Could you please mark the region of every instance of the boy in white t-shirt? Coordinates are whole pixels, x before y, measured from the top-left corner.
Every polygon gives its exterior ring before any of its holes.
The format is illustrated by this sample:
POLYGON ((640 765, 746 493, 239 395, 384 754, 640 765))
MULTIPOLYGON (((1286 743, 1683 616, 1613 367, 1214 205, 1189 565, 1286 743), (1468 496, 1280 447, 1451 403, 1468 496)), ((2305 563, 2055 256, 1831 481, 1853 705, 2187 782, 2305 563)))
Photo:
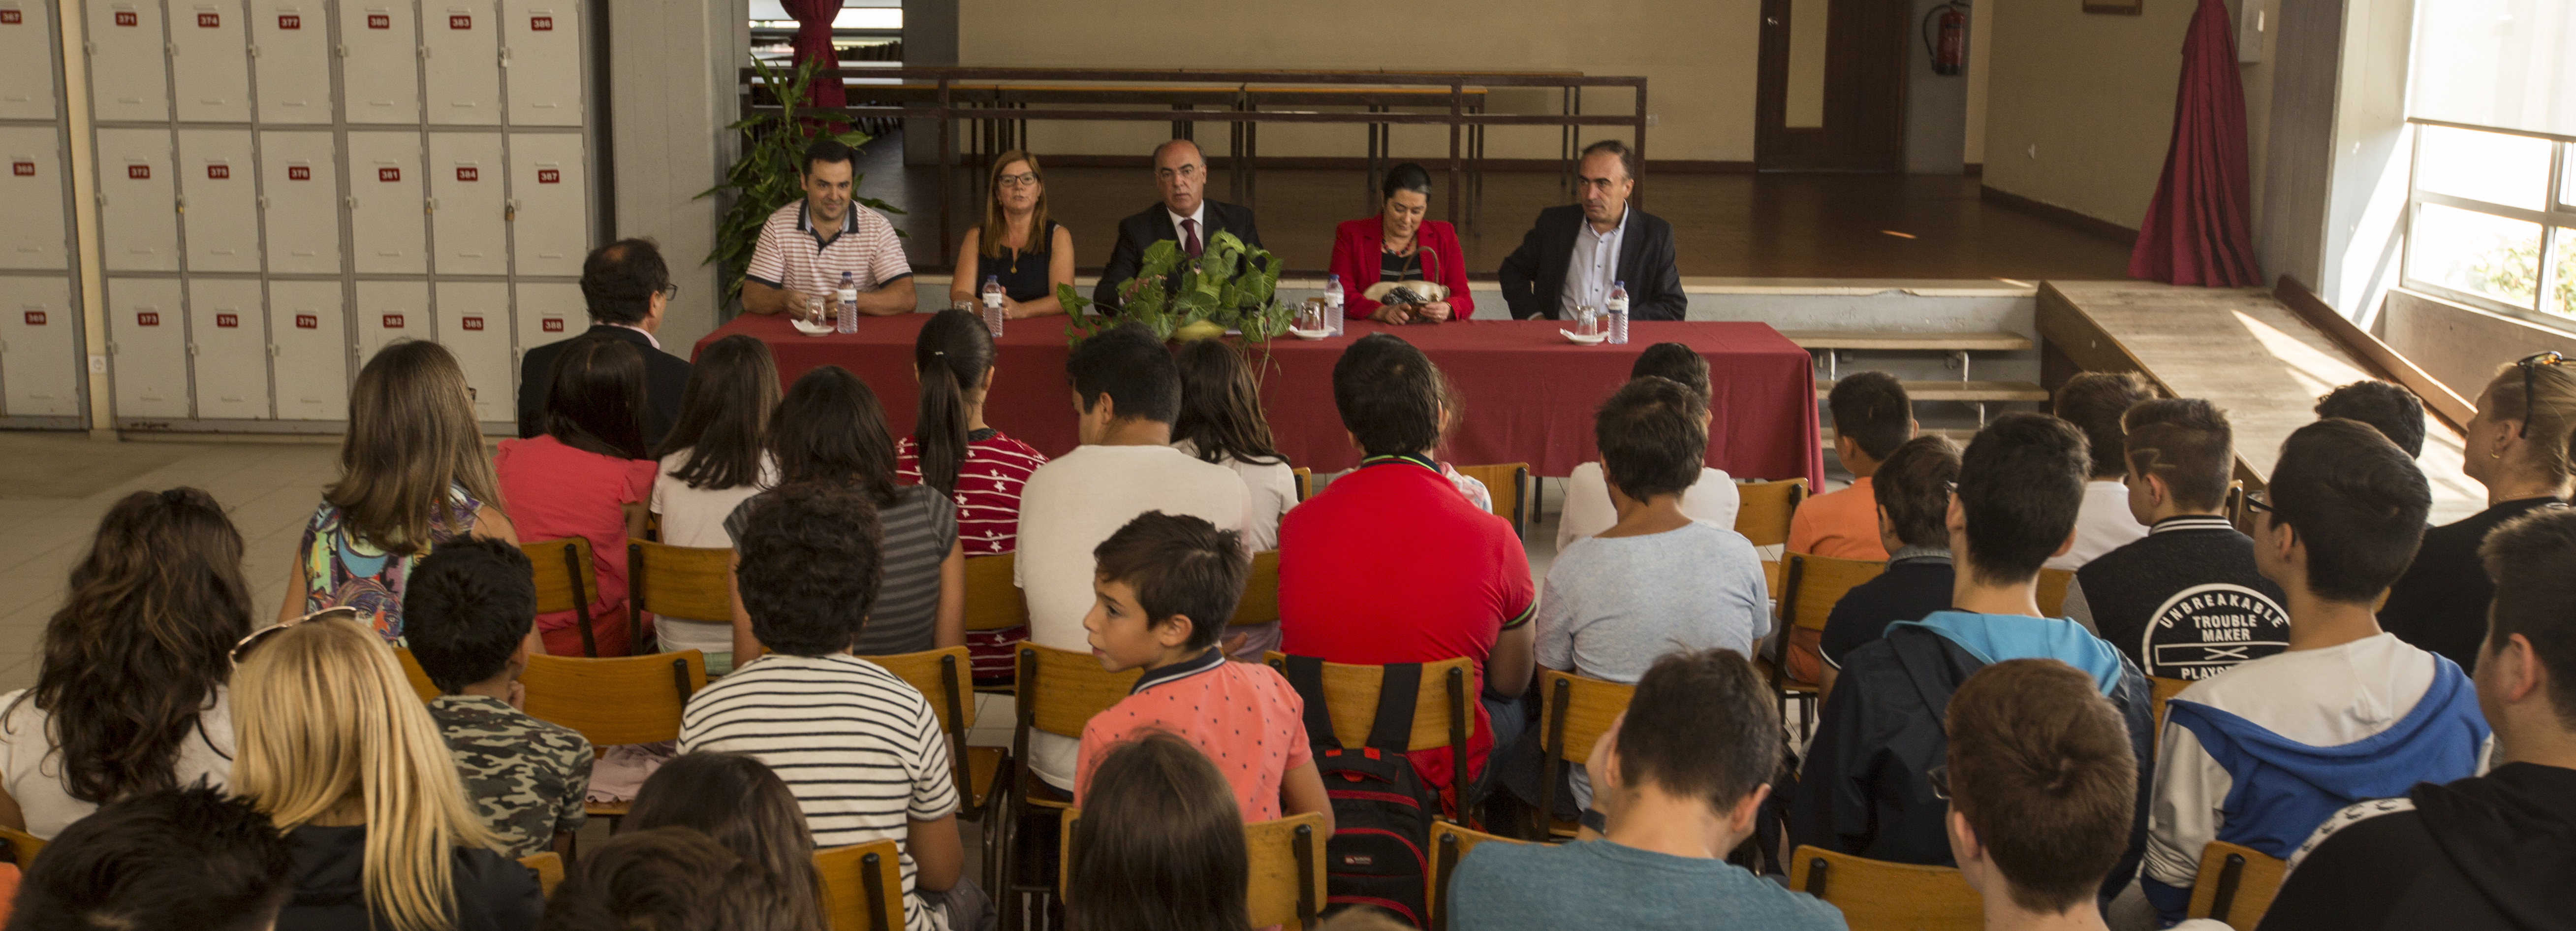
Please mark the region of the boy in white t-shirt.
MULTIPOLYGON (((1576 540, 1601 534, 1619 521, 1601 462, 1596 460, 1577 465, 1568 479, 1567 490, 1556 539, 1560 554, 1576 540)), ((1649 346, 1632 365, 1631 380, 1651 375, 1674 381, 1696 393, 1705 406, 1711 391, 1706 358, 1686 344, 1670 342, 1649 346)), ((1730 476, 1724 470, 1701 467, 1699 479, 1680 496, 1681 512, 1693 520, 1732 530, 1741 500, 1730 476)), ((1703 432, 1708 424, 1708 415, 1703 413, 1703 432)))

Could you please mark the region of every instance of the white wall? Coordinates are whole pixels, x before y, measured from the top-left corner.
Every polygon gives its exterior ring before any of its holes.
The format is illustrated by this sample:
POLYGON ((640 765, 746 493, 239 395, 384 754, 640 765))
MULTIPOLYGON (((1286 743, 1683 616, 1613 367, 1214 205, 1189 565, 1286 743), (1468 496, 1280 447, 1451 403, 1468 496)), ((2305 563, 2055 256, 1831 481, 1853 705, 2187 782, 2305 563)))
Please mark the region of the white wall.
POLYGON ((610 21, 611 154, 615 172, 616 237, 656 238, 681 293, 658 336, 666 350, 686 357, 689 345, 722 323, 716 301, 724 292, 716 268, 701 262, 714 246, 714 230, 723 205, 716 199, 695 200, 693 196, 721 182, 737 151, 735 137, 720 128, 736 119, 735 72, 744 58, 747 0, 620 0, 606 5, 610 21))

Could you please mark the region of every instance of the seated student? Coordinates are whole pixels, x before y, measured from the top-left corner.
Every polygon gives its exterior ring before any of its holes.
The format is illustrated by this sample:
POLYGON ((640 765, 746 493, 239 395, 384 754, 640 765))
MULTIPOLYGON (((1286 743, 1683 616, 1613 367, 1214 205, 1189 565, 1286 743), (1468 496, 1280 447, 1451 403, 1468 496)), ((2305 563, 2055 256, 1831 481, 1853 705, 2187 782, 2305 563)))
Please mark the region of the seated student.
POLYGON ((2129 511, 2130 492, 2122 480, 2125 468, 2116 452, 2122 448, 2122 418, 2128 409, 2157 397, 2153 385, 2133 372, 2080 372, 2059 388, 2053 400, 2054 414, 2084 431, 2092 458, 2092 474, 2088 479, 2083 506, 2078 516, 2075 542, 2068 550, 2045 563, 2045 568, 2072 571, 2108 551, 2144 537, 2148 529, 2129 511))
MULTIPOLYGON (((1200 340, 1187 344, 1175 354, 1182 390, 1180 407, 1172 428, 1174 447, 1205 462, 1224 465, 1238 473, 1246 487, 1250 509, 1246 538, 1253 552, 1277 549, 1277 522, 1297 501, 1294 468, 1276 449, 1261 401, 1260 388, 1238 350, 1219 340, 1200 340)), ((1276 646, 1275 626, 1268 633, 1268 646, 1276 646)))
MULTIPOLYGON (((1872 496, 1876 504, 1882 542, 1891 555, 1879 576, 1852 587, 1834 604, 1813 646, 1821 660, 1814 679, 1829 694, 1850 651, 1879 638, 1890 622, 1918 620, 1951 607, 1956 578, 1947 524, 1951 485, 1958 479, 1960 448, 1946 437, 1926 434, 1905 442, 1882 463, 1872 479, 1872 496)), ((1799 673, 1801 630, 1791 632, 1790 673, 1799 673)))
POLYGON ((1149 727, 1105 749, 1089 776, 1099 784, 1088 795, 1067 845, 1065 916, 1068 931, 1107 931, 1136 928, 1248 930, 1247 892, 1248 854, 1241 825, 1255 820, 1236 806, 1239 796, 1220 766, 1187 740, 1149 727))
POLYGON ((1414 754, 1410 759, 1426 786, 1443 794, 1454 815, 1476 799, 1473 790, 1493 745, 1508 745, 1523 729, 1520 697, 1531 679, 1535 593, 1525 551, 1509 522, 1468 502, 1431 464, 1444 413, 1437 371, 1419 349, 1390 334, 1364 336, 1342 353, 1333 370, 1334 398, 1341 420, 1368 458, 1289 513, 1282 521, 1280 577, 1283 652, 1349 664, 1424 663, 1460 657, 1471 659, 1481 696, 1464 755, 1469 771, 1452 780, 1450 753, 1414 754))
POLYGON ((530 561, 514 546, 489 539, 467 538, 440 544, 412 575, 405 598, 408 646, 428 677, 445 693, 427 704, 472 800, 506 855, 517 859, 550 850, 569 854, 572 839, 586 821, 585 799, 593 761, 593 747, 579 732, 529 716, 514 705, 522 695, 517 678, 527 665, 526 636, 536 611, 530 561))
POLYGON ((1095 605, 1083 621, 1092 649, 1108 672, 1145 669, 1127 698, 1090 719, 1082 734, 1074 797, 1079 807, 1095 785, 1093 773, 1110 747, 1147 728, 1167 731, 1219 760, 1246 822, 1260 822, 1310 811, 1324 812, 1329 835, 1331 808, 1312 758, 1300 697, 1278 672, 1262 664, 1227 662, 1216 641, 1241 596, 1249 568, 1239 537, 1198 518, 1152 512, 1137 517, 1096 548, 1095 605))
POLYGON ((2123 447, 2129 508, 2150 534, 2087 562, 2070 583, 2062 606, 2070 618, 2096 631, 2152 677, 2201 680, 2247 660, 2275 654, 2287 645, 2290 627, 2280 588, 2257 571, 2251 538, 2236 530, 2223 513, 2233 464, 2231 427, 2223 412, 2199 399, 2156 399, 2137 404, 2126 414, 2123 447))
POLYGON ((622 832, 586 854, 569 869, 545 910, 540 929, 550 931, 762 931, 795 928, 779 919, 774 906, 780 891, 766 872, 699 832, 682 826, 622 832))
POLYGON ((1833 421, 1835 458, 1855 477, 1850 487, 1809 497, 1794 511, 1786 551, 1857 560, 1887 560, 1878 530, 1871 480, 1885 458, 1917 432, 1919 426, 1911 414, 1910 401, 1898 379, 1886 372, 1866 371, 1842 377, 1829 393, 1827 407, 1833 421))
MULTIPOLYGON (((1247 488, 1234 470, 1194 458, 1171 447, 1172 425, 1179 410, 1181 390, 1176 366, 1162 341, 1141 324, 1129 323, 1087 338, 1074 348, 1066 365, 1082 445, 1033 472, 1023 491, 1015 579, 1025 594, 1034 642, 1058 649, 1087 650, 1083 621, 1095 602, 1096 547, 1139 514, 1154 510, 1200 517, 1220 529, 1242 531, 1247 524, 1247 488)), ((1049 788, 1069 793, 1074 787, 1079 740, 1037 732, 1030 737, 1030 767, 1049 788)))
POLYGON ((108 804, 54 836, 18 883, 7 926, 12 931, 101 931, 105 929, 186 929, 190 931, 268 931, 293 892, 291 843, 256 805, 211 786, 200 785, 139 793, 108 804))
POLYGON ((2262 923, 2267 931, 2428 928, 2492 931, 2565 926, 2576 909, 2576 801, 2576 617, 2567 609, 2576 599, 2576 511, 2553 510, 2518 518, 2488 535, 2480 550, 2498 590, 2476 678, 2479 705, 2495 733, 2496 761, 2487 775, 2442 784, 2418 782, 2401 797, 2357 803, 2330 817, 2290 860, 2292 869, 2262 923))
POLYGON ((1787 930, 1844 928, 1837 909, 1724 861, 1749 836, 1781 751, 1781 724, 1768 687, 1741 656, 1728 649, 1670 652, 1644 674, 1627 711, 1592 747, 1589 766, 1601 786, 1576 842, 1560 846, 1489 844, 1477 847, 1460 863, 1443 907, 1453 928, 1470 931, 1591 927, 1634 929, 1701 929, 1722 918, 1725 926, 1787 930))
POLYGON ((2417 782, 2445 782, 2474 775, 2489 731, 2467 676, 2453 663, 2382 632, 2372 613, 2373 602, 2405 568, 2422 535, 2430 499, 2428 483, 2412 459, 2367 425, 2340 419, 2309 423, 2285 440, 2265 496, 2254 496, 2256 566, 2286 593, 2290 622, 2289 649, 2200 680, 2169 701, 2156 769, 2150 846, 2141 884, 2148 899, 2168 923, 2184 916, 2205 844, 2220 839, 2284 859, 2337 809, 2356 801, 2400 795, 2417 782))
MULTIPOLYGON (((1788 841, 1890 862, 1953 866, 1944 820, 1946 810, 1929 776, 1945 760, 1941 710, 1958 685, 1987 665, 2018 658, 2053 658, 2081 670, 2121 712, 2137 759, 2150 758, 2151 696, 2146 680, 2115 648, 2067 619, 2042 618, 2036 603, 2037 576, 2043 562, 2071 545, 2088 469, 2084 438, 2073 426, 2048 414, 2012 413, 1993 419, 1965 450, 1946 519, 1958 575, 1952 609, 1886 627, 1881 639, 1847 653, 1835 690, 1822 703, 1820 719, 1794 796, 1787 806, 1788 841)), ((2133 788, 2133 816, 2120 863, 2106 880, 2105 895, 2127 884, 2144 843, 2146 794, 2143 780, 2133 788)))
POLYGON ((1437 451, 1446 446, 1449 437, 1463 418, 1463 395, 1445 373, 1439 373, 1438 386, 1441 409, 1438 441, 1429 455, 1444 478, 1451 482, 1462 496, 1479 510, 1492 512, 1494 507, 1491 491, 1480 479, 1462 473, 1451 462, 1437 458, 1437 451))
POLYGON ((794 793, 766 764, 746 754, 700 751, 678 755, 656 769, 636 793, 626 821, 628 831, 673 827, 695 830, 768 873, 777 888, 767 907, 774 927, 783 931, 824 931, 826 926, 814 862, 815 845, 794 793))
MULTIPOLYGON (((1035 469, 1047 462, 1045 454, 985 423, 986 400, 994 385, 996 349, 990 332, 978 312, 951 309, 931 316, 917 334, 912 360, 921 394, 912 433, 896 438, 896 469, 899 482, 927 486, 956 501, 957 540, 967 558, 1014 553, 1024 484, 1035 469)), ((1009 686, 1014 679, 1016 646, 1030 636, 1027 626, 965 632, 977 686, 1009 686)), ((1051 296, 1036 303, 1052 306, 1051 296)), ((1069 256, 1069 244, 1057 254, 1069 256)))
MULTIPOLYGON (((1561 553, 1579 539, 1598 534, 1619 521, 1607 487, 1600 461, 1577 464, 1568 480, 1556 539, 1557 551, 1561 553)), ((1686 344, 1667 342, 1648 346, 1631 366, 1630 380, 1648 376, 1664 377, 1690 389, 1702 399, 1704 410, 1710 391, 1707 359, 1686 344)), ((1723 470, 1702 466, 1699 477, 1681 496, 1681 510, 1690 519, 1732 529, 1740 501, 1732 477, 1723 470)))
POLYGON ((2134 813, 2139 766, 2119 711, 2101 697, 2086 674, 2051 659, 2018 659, 1990 665, 1969 678, 1953 695, 1947 708, 1948 762, 1942 787, 1950 803, 1948 840, 1963 878, 1981 894, 1987 931, 2033 928, 2105 930, 2097 893, 2123 853, 2123 838, 2134 813))
POLYGON ((2395 383, 2376 380, 2363 380, 2340 386, 2319 398, 2313 409, 2319 419, 2340 418, 2359 421, 2379 431, 2412 458, 2420 457, 2425 437, 2425 423, 2422 402, 2411 391, 2395 383))
MULTIPOLYGON (((780 400, 779 376, 766 343, 738 333, 708 344, 691 370, 676 422, 657 452, 658 470, 651 489, 650 510, 659 517, 660 542, 673 546, 724 549, 734 544, 722 521, 747 498, 778 482, 778 466, 764 443, 767 425, 780 400)), ((659 647, 666 651, 697 649, 705 654, 711 675, 730 669, 733 628, 729 623, 658 617, 654 626, 659 647)))
MULTIPOLYGON (((624 656, 641 646, 628 644, 626 539, 643 536, 642 504, 650 498, 657 468, 643 439, 644 362, 637 348, 610 336, 592 336, 570 341, 553 360, 552 384, 543 401, 543 433, 531 439, 503 439, 494 457, 494 470, 520 539, 531 541, 581 537, 589 539, 598 590, 588 609, 598 656, 624 656)), ((557 655, 584 655, 576 613, 566 610, 537 617, 546 652, 557 655)))
POLYGON ((683 714, 679 748, 683 754, 707 750, 746 753, 777 771, 795 794, 818 848, 894 839, 899 843, 907 931, 951 928, 956 911, 970 911, 983 897, 963 874, 964 852, 954 820, 960 800, 951 778, 950 749, 926 697, 903 680, 851 652, 870 616, 884 570, 883 533, 871 495, 854 482, 793 480, 746 503, 737 537, 739 593, 753 631, 770 652, 694 694, 683 714))

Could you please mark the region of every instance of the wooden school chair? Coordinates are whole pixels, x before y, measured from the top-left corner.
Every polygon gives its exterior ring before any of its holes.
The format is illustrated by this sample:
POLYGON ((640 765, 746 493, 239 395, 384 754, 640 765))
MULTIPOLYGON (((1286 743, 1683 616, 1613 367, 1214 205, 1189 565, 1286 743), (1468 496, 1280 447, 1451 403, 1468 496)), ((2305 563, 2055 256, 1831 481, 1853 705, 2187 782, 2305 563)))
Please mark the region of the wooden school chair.
POLYGON ((424 702, 429 702, 441 696, 443 692, 430 678, 409 649, 397 649, 396 654, 408 681, 424 702))
POLYGON ((900 851, 894 839, 883 840, 816 851, 813 860, 823 886, 823 908, 831 931, 901 931, 905 928, 904 899, 900 874, 900 851))
POLYGON ((1228 624, 1234 626, 1266 624, 1280 620, 1279 595, 1279 552, 1273 550, 1254 553, 1244 590, 1234 615, 1228 624))
MULTIPOLYGON (((964 607, 964 629, 971 632, 1007 630, 1026 626, 1029 622, 1027 606, 1022 592, 1014 582, 1015 554, 988 555, 965 558, 964 607)), ((1012 690, 1010 685, 980 688, 979 691, 1007 694, 1012 690)))
POLYGON ((992 816, 997 782, 1009 754, 1003 748, 970 746, 967 739, 978 713, 971 688, 971 660, 967 647, 961 646, 897 655, 863 657, 901 678, 925 696, 949 741, 953 783, 963 799, 959 818, 978 821, 983 834, 981 880, 985 888, 993 887, 999 864, 999 818, 992 816))
POLYGON ((14 862, 22 871, 30 866, 48 842, 22 830, 4 828, 0 828, 0 841, 5 841, 13 857, 14 862))
POLYGON ((541 614, 571 611, 576 615, 584 657, 598 657, 589 605, 599 591, 592 548, 588 538, 575 537, 522 543, 518 546, 530 560, 536 592, 536 612, 541 614))
POLYGON ((2154 731, 2153 742, 2160 742, 2165 716, 2167 702, 2193 683, 2189 680, 2161 677, 2149 677, 2152 699, 2151 709, 2154 731))
POLYGON ((1307 467, 1294 467, 1292 471, 1296 500, 1300 503, 1310 497, 1312 480, 1312 469, 1307 467))
POLYGON ((2048 569, 2043 568, 2037 577, 2036 600, 2043 616, 2052 618, 2063 617, 2062 608, 2074 574, 2071 570, 2048 569))
MULTIPOLYGON (((679 736, 681 717, 689 698, 706 684, 704 657, 697 649, 673 653, 611 658, 576 658, 532 655, 520 679, 524 692, 524 710, 530 716, 581 732, 599 754, 613 745, 673 741, 679 736)), ((625 816, 629 803, 588 803, 585 810, 593 816, 615 819, 625 816)))
POLYGON ((547 851, 517 859, 520 864, 535 873, 543 896, 548 898, 565 877, 565 865, 559 854, 547 851))
POLYGON ((1551 837, 1574 837, 1580 828, 1575 822, 1555 822, 1553 803, 1565 764, 1580 764, 1587 759, 1593 746, 1627 708, 1636 686, 1609 682, 1550 669, 1541 669, 1541 711, 1544 776, 1537 816, 1551 837))
MULTIPOLYGON (((641 656, 651 652, 642 640, 640 618, 644 614, 725 625, 732 623, 731 566, 733 551, 729 548, 684 548, 638 539, 628 540, 628 622, 630 655, 641 656)), ((733 666, 737 667, 758 657, 732 657, 733 666)))
POLYGON ((1784 545, 1788 539, 1791 519, 1795 510, 1808 494, 1807 481, 1803 478, 1783 481, 1738 483, 1739 506, 1734 529, 1745 537, 1756 547, 1784 545))
MULTIPOLYGON (((1473 725, 1470 660, 1460 657, 1422 664, 1407 754, 1447 748, 1452 763, 1453 785, 1446 799, 1457 803, 1457 818, 1473 826, 1473 806, 1463 803, 1467 788, 1465 750, 1473 725)), ((1346 749, 1363 749, 1375 723, 1386 667, 1325 662, 1322 666, 1322 688, 1335 742, 1346 749)), ((1274 651, 1265 654, 1266 663, 1286 676, 1289 656, 1274 651)))
POLYGON ((1850 931, 1981 931, 1983 926, 1982 899, 1955 868, 1892 863, 1827 851, 1810 845, 1801 845, 1793 852, 1789 888, 1808 893, 1840 909, 1850 931))
POLYGON ((1803 648, 1812 649, 1818 644, 1832 609, 1849 590, 1880 575, 1886 567, 1883 562, 1826 557, 1787 552, 1784 556, 1784 574, 1778 610, 1785 629, 1774 655, 1757 661, 1757 670, 1770 680, 1784 721, 1792 700, 1809 706, 1801 724, 1802 735, 1811 731, 1815 708, 1821 698, 1821 684, 1791 675, 1789 658, 1793 645, 1803 641, 1803 648))
POLYGON ((1528 463, 1507 463, 1502 464, 1455 467, 1459 473, 1478 480, 1486 486, 1492 499, 1492 513, 1511 521, 1517 536, 1525 537, 1528 523, 1528 510, 1524 505, 1529 498, 1530 472, 1528 463))
POLYGON ((1430 870, 1426 877, 1427 895, 1425 902, 1428 920, 1425 927, 1433 931, 1447 931, 1447 897, 1451 879, 1464 856, 1475 847, 1484 843, 1526 844, 1531 842, 1475 831, 1444 820, 1435 820, 1432 824, 1430 838, 1430 870))
MULTIPOLYGON (((1315 926, 1326 895, 1326 876, 1321 837, 1324 815, 1313 812, 1243 826, 1248 858, 1246 901, 1250 926, 1257 928, 1278 926, 1308 928, 1315 926)), ((1079 808, 1062 812, 1057 889, 1060 896, 1069 892, 1072 852, 1071 839, 1081 815, 1079 808)))
POLYGON ((2242 845, 2213 841, 2205 846, 2186 916, 2193 918, 2208 918, 2222 921, 2238 931, 2254 931, 2274 899, 2286 875, 2287 863, 2242 845))
POLYGON ((1018 650, 1016 717, 1012 750, 1011 811, 1003 863, 1011 875, 1005 895, 996 896, 996 906, 1005 910, 1005 927, 1020 913, 1023 897, 1048 897, 1054 893, 1054 881, 1038 863, 1023 861, 1032 854, 1022 844, 1023 827, 1036 809, 1060 810, 1072 807, 1072 798, 1041 779, 1029 768, 1031 734, 1041 732, 1078 740, 1086 723, 1095 715, 1123 700, 1143 672, 1139 668, 1112 675, 1090 653, 1062 650, 1025 641, 1018 650))

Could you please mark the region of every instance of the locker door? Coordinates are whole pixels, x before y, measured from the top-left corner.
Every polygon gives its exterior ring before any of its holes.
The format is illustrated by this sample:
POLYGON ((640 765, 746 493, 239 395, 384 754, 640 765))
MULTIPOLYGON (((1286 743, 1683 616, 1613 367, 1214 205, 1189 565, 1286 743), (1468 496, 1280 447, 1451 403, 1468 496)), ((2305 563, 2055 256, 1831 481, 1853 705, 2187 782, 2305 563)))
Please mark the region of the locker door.
POLYGON ((329 132, 262 132, 260 141, 267 269, 273 273, 310 274, 337 274, 341 268, 334 140, 329 132))
POLYGON ((9 171, 0 177, 0 215, 10 218, 0 225, 0 269, 68 269, 63 204, 64 174, 60 157, 60 137, 54 127, 0 127, 0 159, 9 163, 9 171))
POLYGON ((180 216, 186 236, 187 265, 190 271, 257 272, 261 266, 256 183, 249 130, 179 130, 179 183, 184 209, 180 216))
POLYGON ((257 79, 257 103, 260 122, 275 124, 330 124, 332 120, 328 20, 322 0, 257 0, 252 5, 253 62, 257 79))
POLYGON ((426 273, 427 261, 421 171, 421 136, 416 132, 352 132, 347 133, 348 163, 352 172, 350 204, 353 234, 352 248, 358 273, 426 273))
POLYGON ((429 286, 423 282, 360 281, 356 284, 355 341, 355 360, 361 367, 386 345, 401 339, 436 339, 429 304, 429 286))
POLYGON ((433 125, 497 125, 501 122, 499 58, 494 6, 489 2, 458 2, 454 0, 426 0, 423 4, 425 86, 428 91, 428 122, 433 125))
POLYGON ((436 285, 437 338, 460 362, 470 387, 474 389, 478 421, 515 423, 517 415, 513 383, 514 356, 512 351, 508 285, 495 282, 441 282, 436 285))
POLYGON ((188 352, 179 281, 162 279, 112 279, 107 282, 108 332, 116 417, 124 418, 187 418, 192 414, 188 389, 188 352))
POLYGON ((517 356, 523 356, 528 349, 573 338, 585 332, 590 326, 585 302, 576 283, 523 283, 515 285, 515 307, 517 322, 517 356))
POLYGON ((177 271, 180 265, 171 132, 158 129, 98 129, 96 136, 101 204, 100 221, 104 266, 113 271, 177 271))
POLYGON ((364 0, 341 3, 339 27, 347 121, 362 124, 418 124, 420 117, 419 45, 415 37, 415 9, 409 0, 364 0))
POLYGON ((87 3, 90 76, 95 119, 103 121, 164 121, 170 118, 168 78, 160 4, 151 0, 91 0, 87 3))
POLYGON ((517 274, 578 276, 588 249, 588 210, 583 141, 579 134, 514 134, 509 138, 512 167, 511 190, 514 202, 512 238, 517 274))
POLYGON ((509 120, 512 125, 577 126, 583 123, 583 96, 580 4, 574 0, 503 0, 503 68, 508 81, 509 120))
POLYGON ((55 95, 57 83, 52 55, 55 34, 46 0, 0 0, 0 119, 51 120, 57 115, 55 95))
POLYGON ((260 281, 195 279, 187 283, 190 350, 193 361, 193 384, 199 419, 269 419, 271 412, 266 328, 260 281))
POLYGON ((337 282, 281 281, 270 283, 271 333, 278 417, 283 420, 347 420, 347 400, 350 378, 341 285, 337 282))
POLYGON ((431 213, 436 272, 443 275, 501 275, 507 273, 505 206, 501 136, 494 134, 430 133, 430 192, 435 204, 431 213))
POLYGON ((82 376, 76 337, 81 324, 80 308, 71 303, 67 278, 0 277, 0 413, 11 417, 80 415, 79 393, 82 376))
POLYGON ((209 0, 171 0, 169 7, 174 17, 171 30, 173 78, 177 94, 177 118, 182 121, 217 122, 247 122, 249 118, 249 63, 245 30, 241 22, 242 6, 237 2, 216 3, 209 0))

